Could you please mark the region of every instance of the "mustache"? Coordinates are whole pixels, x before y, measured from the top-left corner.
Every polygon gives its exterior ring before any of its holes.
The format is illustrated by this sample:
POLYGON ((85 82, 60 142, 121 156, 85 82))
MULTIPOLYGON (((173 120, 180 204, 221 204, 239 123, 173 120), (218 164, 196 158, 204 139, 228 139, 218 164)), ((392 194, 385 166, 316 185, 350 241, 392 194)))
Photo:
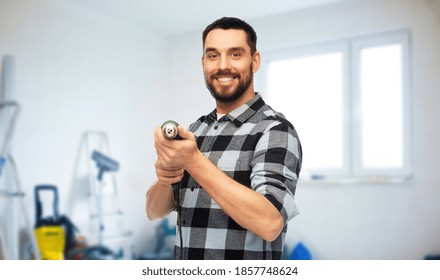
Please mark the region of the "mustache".
POLYGON ((230 77, 228 76, 235 77, 240 77, 240 74, 238 73, 233 72, 230 70, 218 70, 218 71, 211 75, 211 79, 222 77, 230 77))

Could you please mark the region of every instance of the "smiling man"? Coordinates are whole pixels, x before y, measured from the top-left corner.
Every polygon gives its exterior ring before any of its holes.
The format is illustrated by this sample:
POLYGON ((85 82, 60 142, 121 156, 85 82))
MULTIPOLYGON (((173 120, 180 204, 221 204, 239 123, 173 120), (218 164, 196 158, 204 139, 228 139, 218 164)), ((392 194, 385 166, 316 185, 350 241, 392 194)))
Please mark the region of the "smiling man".
POLYGON ((217 106, 229 105, 235 103, 238 105, 243 102, 236 102, 241 99, 248 99, 252 98, 254 94, 252 85, 253 81, 253 73, 257 71, 260 63, 260 55, 256 51, 251 49, 247 44, 246 33, 242 30, 238 30, 231 29, 227 30, 221 29, 214 29, 204 36, 204 53, 202 60, 206 84, 214 98, 218 101, 217 106))
POLYGON ((165 139, 159 127, 155 131, 155 145, 157 156, 155 167, 158 180, 148 189, 146 207, 148 218, 152 220, 167 216, 174 209, 179 209, 178 234, 175 250, 175 259, 281 259, 288 222, 298 213, 294 200, 296 185, 301 167, 302 153, 300 142, 293 125, 264 102, 260 94, 254 92, 253 75, 260 67, 260 54, 256 48, 257 37, 253 28, 241 19, 224 17, 210 24, 203 32, 203 49, 202 64, 206 85, 217 103, 214 111, 201 117, 186 130, 179 126, 180 141, 165 139), (179 188, 171 188, 179 181, 179 188))

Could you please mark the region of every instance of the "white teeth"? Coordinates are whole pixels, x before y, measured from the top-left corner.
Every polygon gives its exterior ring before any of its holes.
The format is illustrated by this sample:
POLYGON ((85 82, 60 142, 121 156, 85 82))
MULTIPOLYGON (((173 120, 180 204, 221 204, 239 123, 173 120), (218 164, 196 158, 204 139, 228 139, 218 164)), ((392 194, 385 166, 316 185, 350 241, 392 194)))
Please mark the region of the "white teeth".
POLYGON ((233 80, 233 78, 229 77, 221 77, 223 78, 219 78, 217 79, 221 82, 228 82, 233 80))

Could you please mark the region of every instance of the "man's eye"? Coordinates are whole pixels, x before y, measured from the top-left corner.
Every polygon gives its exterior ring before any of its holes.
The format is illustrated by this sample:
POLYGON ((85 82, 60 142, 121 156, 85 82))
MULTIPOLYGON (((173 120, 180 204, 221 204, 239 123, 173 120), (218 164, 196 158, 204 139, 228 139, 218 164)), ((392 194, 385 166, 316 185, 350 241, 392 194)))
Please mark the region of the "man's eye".
POLYGON ((237 58, 241 56, 241 54, 239 53, 232 53, 232 57, 237 58))
POLYGON ((209 53, 208 58, 213 59, 215 59, 219 56, 216 54, 210 54, 209 53))

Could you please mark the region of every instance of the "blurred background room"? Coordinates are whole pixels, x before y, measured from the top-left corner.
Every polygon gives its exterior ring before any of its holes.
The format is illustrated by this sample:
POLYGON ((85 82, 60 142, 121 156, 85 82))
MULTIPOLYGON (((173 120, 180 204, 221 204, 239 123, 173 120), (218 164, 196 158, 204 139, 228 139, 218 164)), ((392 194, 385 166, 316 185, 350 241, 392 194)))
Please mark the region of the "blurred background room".
POLYGON ((201 65, 202 47, 201 33, 208 24, 223 16, 239 17, 251 24, 257 32, 262 65, 255 77, 257 90, 274 109, 284 113, 297 129, 304 151, 303 171, 295 194, 300 214, 289 222, 284 258, 294 258, 300 247, 308 258, 327 260, 408 260, 439 258, 440 252, 440 130, 440 0, 258 0, 250 1, 222 0, 155 1, 147 0, 0 0, 0 50, 1 68, 0 91, 0 259, 29 259, 48 258, 34 252, 43 246, 63 248, 63 259, 171 259, 173 250, 175 215, 161 221, 148 221, 145 212, 145 194, 155 178, 153 130, 170 118, 186 127, 198 118, 214 109, 214 102, 205 86, 201 65), (44 230, 53 230, 52 240, 43 240, 44 230), (59 228, 63 229, 62 240, 54 238, 59 228))

